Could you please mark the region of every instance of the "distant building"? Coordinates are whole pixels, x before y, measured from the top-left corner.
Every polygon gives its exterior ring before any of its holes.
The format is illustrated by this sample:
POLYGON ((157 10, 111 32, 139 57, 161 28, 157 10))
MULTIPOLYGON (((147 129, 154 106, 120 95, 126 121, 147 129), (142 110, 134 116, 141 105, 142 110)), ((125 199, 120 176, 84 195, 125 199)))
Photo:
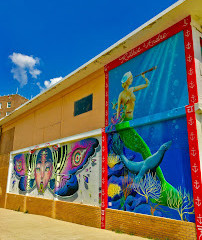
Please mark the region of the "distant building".
POLYGON ((11 94, 13 95, 0 96, 0 118, 2 118, 8 115, 17 108, 29 100, 26 98, 17 94, 11 94))

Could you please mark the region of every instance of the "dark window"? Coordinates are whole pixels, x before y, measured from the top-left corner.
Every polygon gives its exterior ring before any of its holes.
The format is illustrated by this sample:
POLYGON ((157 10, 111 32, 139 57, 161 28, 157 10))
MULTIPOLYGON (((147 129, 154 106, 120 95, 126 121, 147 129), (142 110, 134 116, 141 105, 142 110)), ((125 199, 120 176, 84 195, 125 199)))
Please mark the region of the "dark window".
POLYGON ((79 100, 74 103, 74 116, 80 115, 81 114, 92 110, 92 104, 93 94, 92 94, 88 96, 79 100))
POLYGON ((11 108, 11 102, 7 102, 7 108, 11 108))

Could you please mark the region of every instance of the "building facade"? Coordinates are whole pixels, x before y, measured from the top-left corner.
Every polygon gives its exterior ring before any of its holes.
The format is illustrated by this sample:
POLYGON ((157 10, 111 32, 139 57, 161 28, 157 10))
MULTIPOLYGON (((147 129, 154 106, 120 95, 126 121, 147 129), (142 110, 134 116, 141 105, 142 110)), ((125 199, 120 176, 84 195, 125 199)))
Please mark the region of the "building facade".
POLYGON ((32 99, 28 103, 0 121, 1 129, 0 152, 0 184, 1 190, 0 207, 41 215, 94 227, 111 230, 117 230, 131 234, 158 239, 202 239, 202 206, 201 173, 200 161, 202 152, 202 114, 202 81, 201 68, 202 56, 201 52, 202 10, 199 0, 188 0, 178 2, 152 20, 145 24, 68 76, 56 85, 32 99))
POLYGON ((9 115, 9 114, 17 108, 21 106, 23 104, 29 100, 17 94, 10 94, 12 95, 0 96, 0 118, 2 118, 9 115))

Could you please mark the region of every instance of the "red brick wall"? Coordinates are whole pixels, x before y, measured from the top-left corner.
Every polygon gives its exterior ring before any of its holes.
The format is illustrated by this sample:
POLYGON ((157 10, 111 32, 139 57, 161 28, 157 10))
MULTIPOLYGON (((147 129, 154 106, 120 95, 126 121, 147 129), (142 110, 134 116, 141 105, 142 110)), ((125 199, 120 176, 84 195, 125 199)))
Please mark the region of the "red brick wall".
POLYGON ((1 105, 0 112, 0 118, 4 117, 5 115, 6 117, 6 112, 11 112, 20 106, 27 101, 28 101, 27 99, 17 94, 13 94, 15 95, 1 96, 0 97, 0 101, 1 105), (11 102, 11 108, 7 108, 7 102, 11 102))

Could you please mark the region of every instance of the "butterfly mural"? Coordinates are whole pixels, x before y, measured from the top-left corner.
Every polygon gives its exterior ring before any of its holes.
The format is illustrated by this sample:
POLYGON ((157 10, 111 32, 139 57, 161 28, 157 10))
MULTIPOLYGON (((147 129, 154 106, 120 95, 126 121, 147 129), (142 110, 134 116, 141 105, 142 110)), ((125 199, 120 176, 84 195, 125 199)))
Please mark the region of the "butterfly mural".
POLYGON ((23 192, 30 192, 34 189, 37 188, 39 194, 43 194, 48 188, 54 195, 62 196, 60 197, 70 196, 77 192, 79 187, 77 176, 77 172, 78 173, 88 164, 91 159, 95 155, 96 149, 99 145, 99 141, 95 138, 89 138, 73 143, 64 145, 56 149, 52 147, 47 147, 31 153, 17 154, 19 155, 14 156, 13 162, 14 166, 14 171, 16 176, 19 181, 19 190, 23 192))

